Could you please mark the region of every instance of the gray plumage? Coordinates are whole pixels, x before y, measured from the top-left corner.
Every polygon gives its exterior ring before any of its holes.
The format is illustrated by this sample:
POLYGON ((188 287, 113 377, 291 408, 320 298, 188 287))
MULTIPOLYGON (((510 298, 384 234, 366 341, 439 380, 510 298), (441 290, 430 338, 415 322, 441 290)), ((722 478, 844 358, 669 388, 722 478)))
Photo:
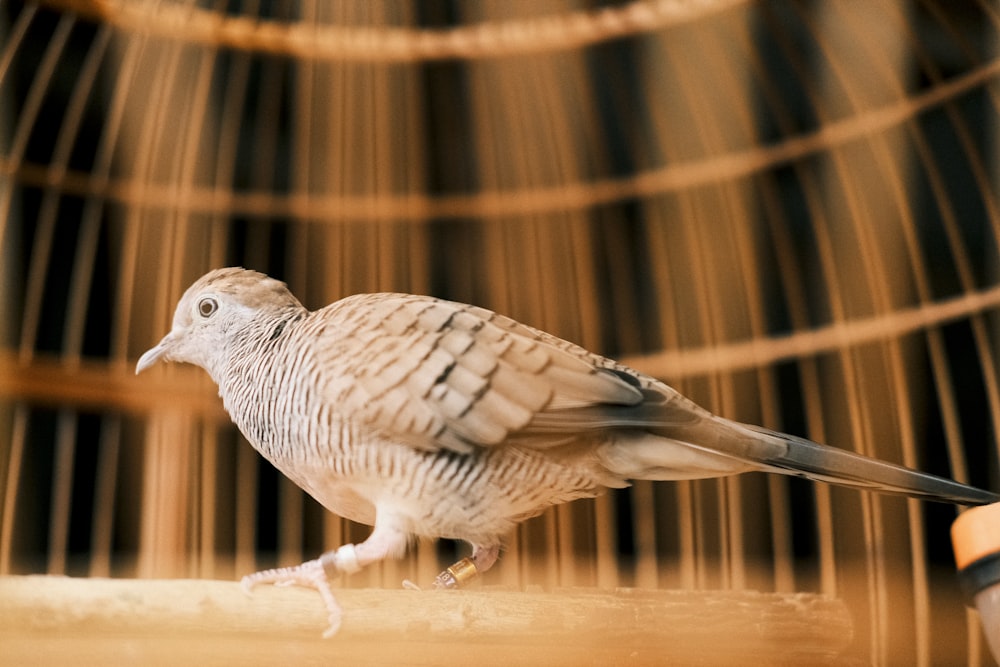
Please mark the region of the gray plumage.
MULTIPOLYGON (((998 496, 956 482, 712 415, 660 381, 575 345, 482 308, 409 294, 365 294, 348 297, 314 312, 307 311, 281 282, 256 272, 231 267, 207 273, 187 290, 177 307, 171 332, 138 360, 137 373, 161 359, 193 363, 209 371, 234 422, 262 455, 333 513, 376 527, 367 542, 299 567, 265 572, 248 582, 287 580, 317 586, 332 606, 323 571, 356 569, 379 559, 401 555, 412 536, 456 538, 472 543, 474 564, 482 571, 494 564, 502 539, 517 523, 554 505, 627 485, 631 479, 677 480, 723 476, 754 470, 802 475, 822 481, 961 504, 984 504, 998 500, 998 496)), ((339 622, 331 607, 331 630, 339 622)))

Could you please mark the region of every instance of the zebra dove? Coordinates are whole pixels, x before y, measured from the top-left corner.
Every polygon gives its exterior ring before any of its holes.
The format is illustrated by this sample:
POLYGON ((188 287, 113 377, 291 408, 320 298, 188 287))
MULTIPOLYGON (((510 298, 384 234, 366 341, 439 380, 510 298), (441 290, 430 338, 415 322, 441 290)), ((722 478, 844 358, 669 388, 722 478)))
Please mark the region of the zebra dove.
POLYGON ((472 555, 443 572, 436 584, 450 587, 495 564, 504 538, 516 524, 556 504, 596 495, 608 487, 626 487, 630 480, 678 480, 717 477, 756 470, 796 475, 847 486, 963 504, 991 504, 1000 496, 946 479, 713 415, 662 382, 561 339, 479 307, 409 294, 358 294, 310 313, 279 280, 236 267, 208 272, 188 289, 177 306, 171 331, 137 361, 137 374, 162 359, 200 365, 216 382, 226 410, 250 443, 267 459, 332 513, 375 527, 363 543, 342 546, 302 565, 250 574, 241 581, 247 591, 258 583, 293 583, 317 588, 329 611, 329 636, 339 628, 341 613, 327 580, 331 575, 354 572, 381 559, 400 557, 413 537, 452 538, 471 543, 472 555))

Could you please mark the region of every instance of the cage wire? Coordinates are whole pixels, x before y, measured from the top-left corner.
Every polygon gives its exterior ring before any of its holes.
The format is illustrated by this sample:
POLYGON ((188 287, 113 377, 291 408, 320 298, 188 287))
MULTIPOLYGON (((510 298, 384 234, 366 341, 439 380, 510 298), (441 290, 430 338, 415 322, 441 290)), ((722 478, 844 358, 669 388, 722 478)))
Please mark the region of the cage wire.
MULTIPOLYGON (((309 308, 367 290, 423 293, 486 306, 654 374, 714 412, 998 490, 997 314, 1000 302, 997 148, 1000 7, 990 1, 754 2, 746 0, 401 2, 48 0, 0 5, 0 574, 49 573, 81 576, 233 578, 264 567, 293 564, 369 532, 328 513, 259 458, 229 423, 206 373, 177 365, 134 378, 134 360, 168 330, 174 304, 188 284, 210 268, 238 264, 282 278, 309 308)), ((750 474, 721 480, 644 484, 554 509, 520 527, 489 578, 496 584, 822 592, 845 600, 855 621, 853 654, 876 665, 994 664, 956 589, 947 530, 957 509, 775 476, 750 474)), ((356 574, 343 585, 396 587, 404 577, 427 583, 459 545, 420 543, 408 558, 356 574)))

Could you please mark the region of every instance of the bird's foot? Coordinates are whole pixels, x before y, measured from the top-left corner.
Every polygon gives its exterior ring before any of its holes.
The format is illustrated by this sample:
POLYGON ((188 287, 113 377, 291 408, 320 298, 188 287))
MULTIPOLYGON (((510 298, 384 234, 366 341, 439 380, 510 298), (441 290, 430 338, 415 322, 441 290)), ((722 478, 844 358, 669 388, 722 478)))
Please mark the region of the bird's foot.
POLYGON ((339 572, 351 573, 359 569, 353 545, 346 545, 341 548, 323 555, 321 558, 305 562, 297 566, 270 569, 244 576, 241 580, 241 587, 247 594, 251 594, 253 588, 259 584, 268 583, 278 586, 296 585, 317 590, 323 600, 328 613, 328 627, 323 634, 326 639, 336 634, 340 627, 342 618, 342 611, 330 587, 328 575, 339 572))

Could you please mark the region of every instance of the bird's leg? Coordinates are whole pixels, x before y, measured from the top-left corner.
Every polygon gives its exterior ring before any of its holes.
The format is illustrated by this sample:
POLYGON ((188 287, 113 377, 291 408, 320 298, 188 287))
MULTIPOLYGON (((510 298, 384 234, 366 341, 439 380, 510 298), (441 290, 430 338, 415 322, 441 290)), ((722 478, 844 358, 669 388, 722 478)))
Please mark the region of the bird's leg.
POLYGON ((457 588, 466 584, 482 573, 489 569, 496 561, 499 555, 500 545, 492 545, 486 546, 474 545, 471 558, 463 558, 447 568, 438 575, 434 582, 434 588, 443 589, 457 588))
POLYGON ((270 569, 244 576, 241 581, 242 589, 249 594, 257 584, 268 583, 281 586, 296 585, 317 589, 328 611, 329 626, 322 636, 329 637, 336 633, 341 623, 342 611, 333 594, 329 582, 330 577, 341 574, 352 574, 366 566, 384 559, 401 555, 406 546, 406 535, 395 530, 377 526, 369 538, 357 545, 347 544, 323 554, 317 559, 307 561, 297 566, 270 569))

